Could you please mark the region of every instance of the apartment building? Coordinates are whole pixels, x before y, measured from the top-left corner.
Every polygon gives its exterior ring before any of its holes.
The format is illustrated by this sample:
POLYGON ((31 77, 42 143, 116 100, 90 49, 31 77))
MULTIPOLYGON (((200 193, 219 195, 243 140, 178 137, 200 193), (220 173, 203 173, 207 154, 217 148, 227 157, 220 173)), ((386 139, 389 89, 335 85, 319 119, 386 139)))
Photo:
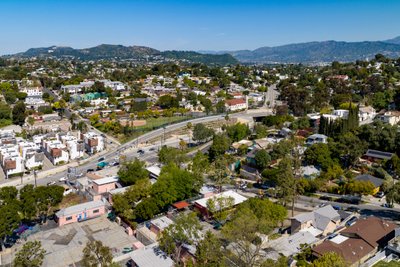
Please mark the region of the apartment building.
POLYGON ((83 140, 85 148, 88 154, 94 154, 101 151, 105 149, 105 147, 104 138, 96 133, 92 132, 88 132, 84 134, 81 134, 81 139, 83 140))
POLYGON ((69 159, 73 160, 75 159, 82 158, 84 155, 85 147, 83 141, 78 139, 77 137, 69 133, 65 134, 58 134, 58 137, 61 142, 66 146, 69 153, 69 159))
POLYGON ((26 169, 34 169, 39 168, 43 166, 44 154, 44 153, 40 151, 40 145, 36 144, 33 142, 26 141, 22 141, 18 143, 19 152, 23 160, 24 165, 26 169))
POLYGON ((0 147, 0 163, 7 178, 11 175, 22 173, 24 171, 23 164, 23 160, 18 150, 18 145, 12 144, 5 144, 1 146, 0 147))
POLYGON ((54 165, 58 165, 69 162, 69 153, 66 146, 59 140, 55 137, 48 137, 50 138, 46 138, 42 139, 42 147, 46 156, 53 164, 54 165))

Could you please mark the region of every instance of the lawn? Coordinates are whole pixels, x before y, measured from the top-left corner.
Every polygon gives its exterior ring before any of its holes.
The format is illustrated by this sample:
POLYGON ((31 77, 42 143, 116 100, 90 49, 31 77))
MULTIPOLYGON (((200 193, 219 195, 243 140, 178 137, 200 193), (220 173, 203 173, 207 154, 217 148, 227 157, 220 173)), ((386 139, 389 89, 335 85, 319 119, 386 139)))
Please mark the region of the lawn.
POLYGON ((165 126, 171 124, 187 120, 194 118, 190 116, 175 116, 173 117, 168 117, 150 118, 146 120, 146 125, 142 126, 134 127, 135 131, 133 132, 128 136, 122 135, 122 134, 118 136, 118 139, 123 143, 127 142, 135 138, 148 132, 159 128, 165 125, 165 126))
POLYGON ((400 266, 400 262, 394 261, 387 262, 381 261, 379 262, 373 266, 376 267, 398 267, 400 266))

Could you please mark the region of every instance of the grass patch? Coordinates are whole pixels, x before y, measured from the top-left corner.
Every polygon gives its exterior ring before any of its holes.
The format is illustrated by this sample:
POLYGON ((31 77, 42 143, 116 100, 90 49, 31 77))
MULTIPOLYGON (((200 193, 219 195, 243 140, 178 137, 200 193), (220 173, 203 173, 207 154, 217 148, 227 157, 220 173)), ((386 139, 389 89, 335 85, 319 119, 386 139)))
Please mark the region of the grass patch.
POLYGON ((64 196, 62 201, 59 205, 59 207, 60 209, 65 208, 79 204, 87 201, 84 197, 80 196, 79 195, 74 193, 67 194, 69 195, 64 196))
POLYGON ((270 235, 269 236, 269 240, 273 240, 277 239, 282 236, 282 235, 278 233, 274 233, 270 235))
POLYGON ((378 263, 373 266, 376 267, 400 267, 400 262, 396 261, 385 262, 383 261, 379 261, 378 263))

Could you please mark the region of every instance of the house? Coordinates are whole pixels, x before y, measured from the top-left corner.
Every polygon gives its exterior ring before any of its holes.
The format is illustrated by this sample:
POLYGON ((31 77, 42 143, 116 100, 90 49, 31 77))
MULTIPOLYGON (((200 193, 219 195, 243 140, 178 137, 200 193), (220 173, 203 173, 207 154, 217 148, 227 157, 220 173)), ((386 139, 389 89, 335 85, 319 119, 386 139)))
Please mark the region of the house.
POLYGON ((164 216, 157 218, 150 221, 150 230, 156 234, 157 235, 170 225, 174 223, 171 219, 165 216, 164 216))
POLYGON ((246 161, 249 165, 256 166, 256 163, 255 156, 258 151, 260 151, 259 149, 255 148, 253 149, 251 149, 246 155, 246 161))
MULTIPOLYGON (((211 214, 208 210, 207 206, 207 202, 211 200, 224 199, 232 199, 233 201, 233 207, 247 200, 247 198, 231 190, 227 190, 229 191, 222 192, 209 197, 204 198, 196 200, 194 203, 194 207, 205 217, 210 217, 211 214)), ((231 208, 232 206, 229 207, 227 206, 222 208, 222 209, 231 208)), ((220 206, 215 208, 220 209, 220 206)), ((218 204, 215 205, 218 206, 218 204)))
POLYGON ((394 125, 398 124, 400 121, 400 111, 388 111, 379 117, 382 122, 387 123, 393 126, 394 125))
POLYGON ((149 172, 149 177, 153 179, 157 179, 159 177, 161 170, 161 168, 159 166, 155 165, 151 166, 150 166, 145 169, 149 172))
POLYGON ((22 173, 24 170, 23 161, 22 157, 21 157, 18 149, 18 145, 12 144, 3 144, 0 148, 0 164, 3 169, 4 173, 8 179, 10 175, 16 175, 22 173))
POLYGON ((114 176, 115 177, 107 177, 99 179, 93 180, 91 181, 93 191, 97 194, 101 194, 106 193, 112 190, 116 189, 116 183, 118 182, 118 178, 114 176))
POLYGON ((53 165, 57 165, 61 164, 66 163, 69 161, 69 154, 67 149, 65 145, 60 142, 60 141, 53 137, 49 137, 51 138, 46 138, 42 139, 42 147, 47 158, 51 161, 53 165))
POLYGON ((313 179, 319 176, 320 174, 320 170, 315 167, 316 166, 310 165, 308 166, 301 166, 300 169, 301 174, 304 178, 309 179, 313 179))
POLYGON ((226 107, 228 111, 235 111, 242 110, 247 108, 247 101, 244 99, 229 99, 231 100, 226 100, 226 107))
POLYGON ((359 107, 359 120, 360 124, 364 124, 367 123, 372 122, 376 115, 376 110, 371 106, 362 106, 364 107, 359 107))
POLYGON ((392 153, 380 151, 376 150, 368 149, 366 153, 361 158, 371 162, 379 162, 383 160, 390 160, 393 156, 394 154, 392 153))
POLYGON ((19 149, 20 154, 23 159, 25 167, 28 169, 32 169, 39 168, 43 166, 44 154, 40 151, 40 147, 39 145, 32 142, 23 141, 18 143, 19 149))
POLYGON ((310 145, 309 146, 314 144, 321 143, 326 144, 328 141, 328 137, 326 135, 320 134, 313 134, 308 137, 306 141, 306 145, 310 145))
POLYGON ((316 257, 320 257, 326 253, 331 252, 335 252, 342 257, 349 266, 359 266, 376 253, 380 249, 385 247, 395 234, 396 224, 377 217, 372 216, 365 218, 361 218, 354 224, 345 230, 341 231, 339 235, 332 239, 326 240, 320 244, 312 248, 312 254, 316 257))
POLYGON ((363 181, 370 182, 374 185, 374 189, 372 194, 374 195, 380 191, 380 188, 384 181, 384 180, 373 176, 368 174, 363 174, 356 177, 355 176, 355 180, 359 181, 363 181))
POLYGON ((311 212, 303 213, 291 218, 291 232, 292 234, 297 232, 311 228, 315 228, 314 233, 317 235, 321 235, 325 236, 328 234, 333 232, 338 227, 341 220, 341 215, 330 205, 326 206, 318 209, 311 212))
POLYGON ((57 219, 58 225, 61 226, 75 222, 79 222, 94 218, 102 215, 106 213, 106 204, 101 200, 95 200, 97 201, 92 201, 72 206, 62 209, 55 214, 57 219))
POLYGON ((105 149, 105 147, 104 138, 96 133, 92 132, 88 132, 84 134, 81 134, 81 139, 83 140, 85 148, 87 152, 87 153, 91 154, 91 155, 99 152, 105 149))
POLYGON ((310 245, 314 244, 320 240, 314 236, 314 235, 307 231, 301 231, 289 236, 283 236, 277 239, 273 240, 268 243, 268 248, 285 256, 289 257, 298 253, 301 252, 301 245, 304 244, 310 245))
POLYGON ((71 160, 82 158, 84 155, 85 148, 84 144, 82 140, 78 140, 78 138, 68 133, 69 134, 58 134, 59 138, 65 146, 66 146, 69 153, 69 156, 71 160))
POLYGON ((141 267, 171 267, 175 266, 175 264, 173 260, 156 245, 152 245, 139 249, 135 250, 130 253, 131 261, 132 259, 132 265, 130 266, 141 267))
POLYGON ((243 146, 249 147, 253 145, 253 142, 249 140, 239 140, 241 141, 232 143, 231 147, 235 150, 236 153, 240 147, 243 146))

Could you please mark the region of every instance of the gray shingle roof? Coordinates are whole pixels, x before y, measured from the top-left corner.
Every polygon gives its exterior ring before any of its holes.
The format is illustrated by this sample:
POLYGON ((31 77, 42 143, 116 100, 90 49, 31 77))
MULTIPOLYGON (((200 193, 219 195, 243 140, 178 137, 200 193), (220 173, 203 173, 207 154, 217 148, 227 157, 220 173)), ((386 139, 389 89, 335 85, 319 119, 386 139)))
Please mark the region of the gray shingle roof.
POLYGON ((368 174, 362 174, 364 175, 360 175, 356 177, 355 176, 355 180, 362 181, 369 181, 374 184, 375 187, 379 187, 383 184, 384 180, 373 176, 368 174))

